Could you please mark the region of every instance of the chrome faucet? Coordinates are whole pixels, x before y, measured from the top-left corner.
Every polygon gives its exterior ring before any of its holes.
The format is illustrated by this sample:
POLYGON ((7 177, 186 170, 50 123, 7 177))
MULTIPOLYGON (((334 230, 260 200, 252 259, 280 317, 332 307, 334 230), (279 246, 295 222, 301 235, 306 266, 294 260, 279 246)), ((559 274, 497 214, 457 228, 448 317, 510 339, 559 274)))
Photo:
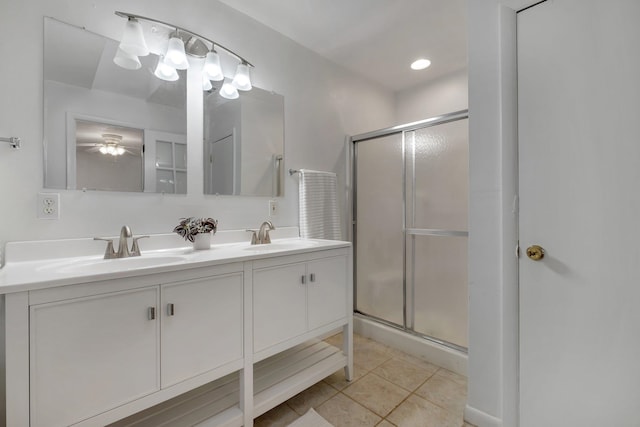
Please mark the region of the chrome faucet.
POLYGON ((264 221, 261 225, 259 230, 258 233, 257 239, 259 244, 266 244, 271 243, 271 240, 269 235, 269 231, 274 230, 275 228, 271 221, 264 221))
POLYGON ((113 245, 113 239, 94 237, 94 240, 100 240, 108 242, 104 256, 104 259, 126 258, 129 257, 140 256, 140 251, 138 243, 138 240, 142 238, 147 238, 150 236, 142 236, 134 237, 131 252, 128 247, 128 241, 127 239, 132 237, 131 228, 125 225, 121 229, 118 245, 118 250, 115 252, 113 245))

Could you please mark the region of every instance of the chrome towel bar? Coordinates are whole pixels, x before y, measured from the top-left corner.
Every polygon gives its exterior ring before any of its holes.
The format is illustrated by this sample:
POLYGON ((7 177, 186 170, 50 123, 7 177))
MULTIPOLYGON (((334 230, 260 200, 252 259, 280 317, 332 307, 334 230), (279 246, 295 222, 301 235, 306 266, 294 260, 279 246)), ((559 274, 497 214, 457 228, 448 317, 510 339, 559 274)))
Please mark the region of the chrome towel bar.
POLYGON ((0 137, 0 141, 3 142, 7 142, 12 146, 10 147, 15 148, 17 149, 21 148, 21 142, 20 138, 16 137, 0 137))

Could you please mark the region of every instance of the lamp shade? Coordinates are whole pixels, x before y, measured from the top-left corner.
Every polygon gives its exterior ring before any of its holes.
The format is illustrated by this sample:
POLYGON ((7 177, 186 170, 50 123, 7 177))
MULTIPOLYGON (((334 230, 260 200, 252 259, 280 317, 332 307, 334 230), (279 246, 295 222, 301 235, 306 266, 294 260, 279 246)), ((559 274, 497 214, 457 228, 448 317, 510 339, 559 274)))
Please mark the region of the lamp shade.
POLYGON ((235 75, 232 82, 233 86, 240 90, 247 91, 251 90, 252 88, 249 71, 249 66, 245 63, 240 63, 237 67, 235 75))
POLYGON ((119 48, 116 53, 113 59, 114 63, 123 68, 131 70, 137 70, 141 68, 141 63, 138 57, 134 55, 128 53, 119 48))
POLYGON ((239 93, 234 85, 228 82, 225 82, 221 88, 219 92, 221 97, 228 99, 235 99, 239 97, 239 93))
POLYGON ((203 90, 206 91, 211 90, 213 87, 210 80, 209 79, 206 74, 203 73, 203 90))
POLYGON ((220 62, 220 58, 216 51, 212 50, 206 54, 205 63, 203 69, 203 74, 205 74, 209 80, 220 81, 224 79, 220 62))
POLYGON ((159 57, 158 63, 154 72, 154 75, 159 78, 166 81, 175 81, 179 79, 179 76, 175 68, 164 62, 164 57, 159 57))
POLYGON ((149 54, 149 50, 145 41, 141 24, 136 18, 129 17, 127 21, 119 48, 130 55, 141 56, 145 56, 149 54))
POLYGON ((182 39, 176 35, 173 35, 169 40, 167 51, 165 57, 165 63, 169 65, 175 69, 183 70, 188 68, 189 64, 185 52, 184 43, 182 39))

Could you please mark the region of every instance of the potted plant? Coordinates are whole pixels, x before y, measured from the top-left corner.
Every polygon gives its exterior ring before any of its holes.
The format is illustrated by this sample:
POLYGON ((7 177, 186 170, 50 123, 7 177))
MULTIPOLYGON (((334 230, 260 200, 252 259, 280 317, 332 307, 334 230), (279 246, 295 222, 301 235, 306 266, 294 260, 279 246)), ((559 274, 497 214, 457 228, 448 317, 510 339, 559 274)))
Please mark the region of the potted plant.
POLYGON ((194 249, 198 250, 205 249, 209 249, 211 244, 211 235, 216 233, 218 221, 211 218, 200 218, 191 217, 187 218, 182 218, 177 226, 172 230, 188 241, 193 242, 194 249))

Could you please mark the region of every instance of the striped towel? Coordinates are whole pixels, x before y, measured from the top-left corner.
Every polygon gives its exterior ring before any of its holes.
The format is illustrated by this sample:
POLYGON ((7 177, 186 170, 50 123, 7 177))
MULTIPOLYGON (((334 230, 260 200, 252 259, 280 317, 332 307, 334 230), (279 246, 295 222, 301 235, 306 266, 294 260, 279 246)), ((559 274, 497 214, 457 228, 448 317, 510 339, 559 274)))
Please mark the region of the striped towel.
POLYGON ((342 238, 340 219, 337 203, 337 181, 335 173, 301 169, 299 185, 299 212, 300 232, 301 238, 312 238, 338 240, 342 238))

